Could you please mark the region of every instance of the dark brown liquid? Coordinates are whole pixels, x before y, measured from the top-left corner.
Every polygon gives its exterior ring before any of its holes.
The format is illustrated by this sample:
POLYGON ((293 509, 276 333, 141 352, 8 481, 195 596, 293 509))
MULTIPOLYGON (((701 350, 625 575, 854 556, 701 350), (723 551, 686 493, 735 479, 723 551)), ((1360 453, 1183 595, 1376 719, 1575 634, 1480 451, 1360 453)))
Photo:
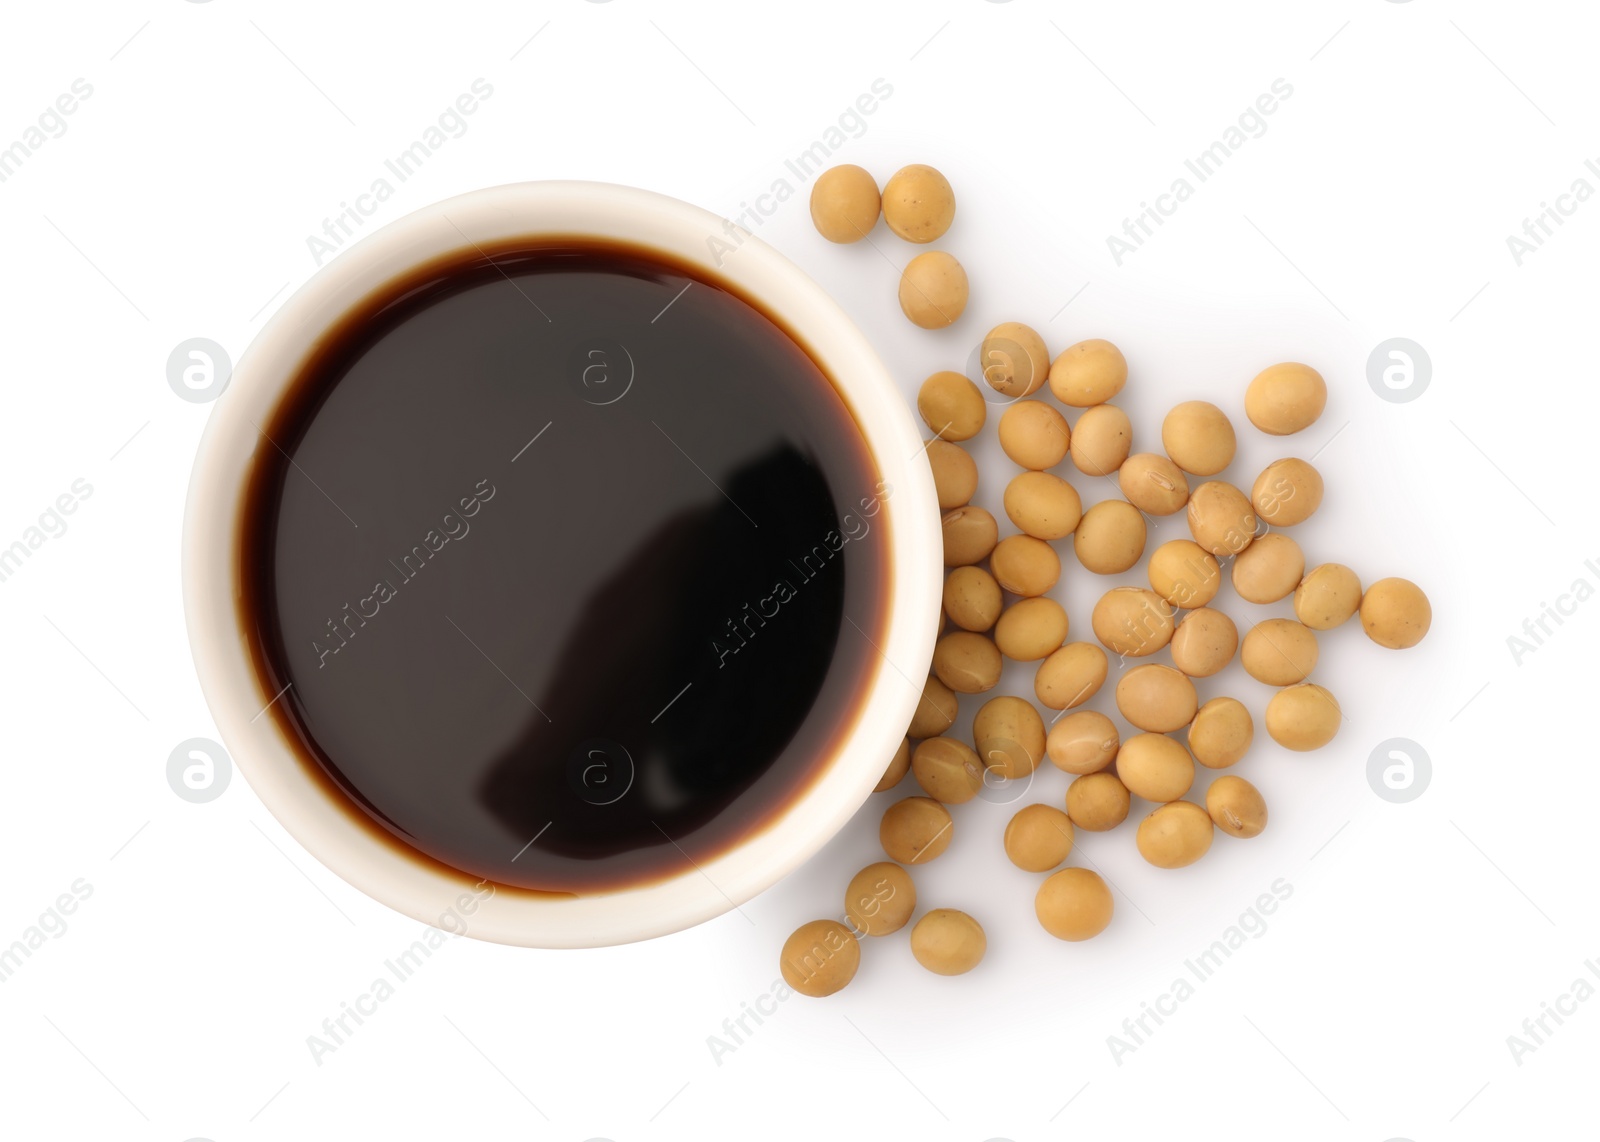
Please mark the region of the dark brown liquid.
POLYGON ((813 359, 770 318, 729 290, 643 250, 573 242, 444 259, 381 291, 325 338, 269 424, 246 492, 240 614, 273 718, 356 812, 419 856, 515 888, 581 892, 652 881, 699 865, 762 827, 830 761, 876 668, 887 595, 888 495, 847 407, 813 359))

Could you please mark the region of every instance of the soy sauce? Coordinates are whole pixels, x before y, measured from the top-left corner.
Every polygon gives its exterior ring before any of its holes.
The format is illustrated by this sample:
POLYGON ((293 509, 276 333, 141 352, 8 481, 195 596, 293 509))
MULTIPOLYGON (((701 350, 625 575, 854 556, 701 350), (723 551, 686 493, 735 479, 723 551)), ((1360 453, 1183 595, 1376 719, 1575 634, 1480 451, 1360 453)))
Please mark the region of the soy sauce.
POLYGON ((267 710, 255 729, 276 728, 356 819, 415 858, 514 889, 580 893, 623 888, 691 870, 765 827, 833 758, 878 663, 887 594, 890 495, 837 387, 779 322, 727 285, 653 251, 576 239, 466 252, 425 265, 373 294, 317 345, 259 438, 243 504, 239 614, 267 710))

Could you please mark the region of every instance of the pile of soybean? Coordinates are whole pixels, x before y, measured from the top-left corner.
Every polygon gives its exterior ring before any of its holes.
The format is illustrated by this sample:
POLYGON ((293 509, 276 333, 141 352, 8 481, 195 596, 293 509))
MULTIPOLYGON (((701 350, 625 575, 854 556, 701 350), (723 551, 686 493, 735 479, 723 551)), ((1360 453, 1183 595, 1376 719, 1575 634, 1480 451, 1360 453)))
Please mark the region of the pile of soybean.
MULTIPOLYGON (((1354 569, 1334 562, 1312 566, 1288 530, 1314 515, 1324 496, 1323 478, 1309 461, 1290 455, 1266 465, 1248 490, 1219 479, 1237 452, 1235 427, 1219 406, 1199 399, 1179 403, 1160 424, 1161 450, 1135 453, 1131 420, 1113 401, 1129 380, 1126 358, 1109 340, 1081 340, 1052 357, 1035 329, 1011 321, 989 331, 977 355, 980 377, 1005 403, 996 428, 1001 449, 1014 465, 1002 498, 1009 534, 991 513, 970 503, 980 481, 976 463, 963 446, 985 429, 990 406, 978 384, 961 372, 936 372, 922 384, 916 406, 932 435, 926 446, 941 510, 946 575, 939 636, 917 712, 875 791, 894 790, 909 773, 922 792, 888 806, 878 832, 888 860, 861 869, 845 890, 845 921, 817 920, 800 927, 782 947, 781 974, 800 993, 820 997, 842 989, 858 970, 862 937, 894 933, 910 922, 918 902, 909 869, 940 857, 956 829, 951 807, 975 799, 988 780, 1028 778, 1045 759, 1073 777, 1062 806, 1029 803, 1016 812, 998 841, 1014 866, 1043 878, 1034 901, 1039 924, 1062 941, 1084 941, 1107 929, 1113 917, 1113 895, 1098 872, 1064 865, 1078 830, 1108 832, 1125 823, 1135 796, 1155 805, 1135 829, 1134 842, 1143 858, 1160 869, 1184 869, 1208 853, 1217 830, 1240 840, 1258 836, 1268 824, 1266 800, 1249 780, 1230 772, 1214 779, 1201 800, 1186 799, 1200 767, 1227 770, 1245 760, 1256 733, 1250 710, 1234 696, 1201 696, 1195 684, 1238 660, 1252 678, 1275 689, 1265 708, 1265 732, 1284 749, 1311 752, 1333 741, 1344 718, 1334 693, 1310 679, 1318 660, 1318 637, 1357 617, 1370 640, 1391 650, 1417 646, 1431 626, 1431 604, 1416 583, 1391 576, 1364 587, 1354 569), (1073 640, 1067 611, 1048 594, 1062 576, 1061 549, 1092 575, 1122 575, 1145 559, 1148 520, 1181 512, 1192 538, 1165 541, 1148 554, 1148 587, 1115 586, 1102 595, 1089 616, 1093 640, 1073 640), (1036 664, 1033 696, 989 696, 974 717, 971 743, 951 735, 960 695, 988 695, 999 681, 1005 659, 1036 664), (1213 603, 1227 576, 1240 600, 1262 606, 1291 598, 1295 618, 1265 618, 1244 632, 1213 603), (1057 470, 1069 459, 1078 474, 1113 481, 1122 495, 1083 509, 1079 492, 1057 470), (1081 708, 1103 690, 1111 657, 1134 661, 1113 684, 1113 702, 1128 730, 1101 711, 1081 708)), ((819 231, 835 242, 864 237, 882 212, 891 229, 912 241, 931 241, 947 230, 956 208, 948 181, 928 166, 897 172, 880 197, 870 175, 859 167, 838 167, 818 179, 811 207, 819 231)), ((1317 421, 1327 401, 1325 379, 1307 364, 1283 363, 1263 369, 1246 387, 1243 407, 1253 427, 1273 437, 1293 437, 1317 421)), ((960 975, 979 964, 987 947, 983 927, 965 912, 941 908, 926 912, 911 929, 911 951, 935 974, 960 975)), ((932 279, 906 270, 901 305, 912 322, 933 329, 949 324, 965 305, 967 281, 960 273, 959 304, 932 279)))

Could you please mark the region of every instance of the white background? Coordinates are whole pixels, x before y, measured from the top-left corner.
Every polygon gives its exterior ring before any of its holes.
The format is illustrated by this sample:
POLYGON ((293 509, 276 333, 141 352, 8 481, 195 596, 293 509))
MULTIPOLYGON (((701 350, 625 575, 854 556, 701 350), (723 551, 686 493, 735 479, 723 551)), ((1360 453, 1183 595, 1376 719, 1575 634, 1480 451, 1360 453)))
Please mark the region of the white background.
MULTIPOLYGON (((0 188, 5 414, 0 420, 0 547, 18 538, 80 477, 94 492, 0 589, 7 774, 0 802, 0 945, 20 937, 80 877, 93 893, 0 989, 0 1085, 13 1137, 203 1138, 857 1136, 1035 1139, 1067 1134, 1356 1140, 1575 1136, 1600 1043, 1600 1002, 1586 1002, 1519 1064, 1506 1043, 1596 959, 1593 748, 1572 727, 1593 717, 1597 604, 1585 603, 1519 665, 1506 639, 1593 569, 1594 273, 1600 206, 1586 202, 1519 267, 1505 241, 1600 159, 1591 6, 1383 0, 1071 5, 969 3, 324 5, 139 0, 127 4, 9 5, 1 34, 0 146, 10 145, 80 76, 94 93, 0 188), (988 928, 989 957, 966 978, 936 978, 915 965, 904 934, 869 942, 856 983, 829 1001, 789 1000, 718 1061, 707 1040, 772 989, 781 941, 802 920, 839 914, 848 875, 875 858, 880 795, 810 865, 737 912, 683 934, 626 948, 562 954, 452 941, 319 1067, 306 1044, 419 930, 334 878, 279 828, 242 779, 199 806, 168 789, 165 760, 180 740, 216 736, 193 673, 181 613, 177 558, 188 468, 209 407, 178 400, 164 375, 174 345, 204 335, 239 356, 274 307, 316 269, 305 242, 480 76, 494 94, 368 224, 472 188, 520 179, 583 177, 640 184, 732 216, 783 177, 797 193, 755 228, 841 298, 911 395, 930 370, 962 367, 981 332, 1000 319, 1033 323, 1055 351, 1089 335, 1113 338, 1128 355, 1136 448, 1156 449, 1159 416, 1181 398, 1216 400, 1240 425, 1239 483, 1277 455, 1315 453, 1329 489, 1322 512, 1296 533, 1310 558, 1418 580, 1434 600, 1434 631, 1416 651, 1384 652, 1352 625, 1325 636, 1317 677, 1341 698, 1347 720, 1328 749, 1291 756, 1264 737, 1239 768, 1270 801, 1270 829, 1173 874, 1143 864, 1126 826, 1080 837, 1072 862, 1099 865, 1119 888, 1113 927, 1082 946, 1054 942, 1031 915, 1036 878, 1010 867, 998 847, 1008 804, 963 806, 950 852, 916 875, 923 904, 968 909, 988 928), (942 242, 970 271, 972 306, 948 332, 913 329, 894 303, 898 267, 914 252, 880 227, 869 246, 830 247, 809 228, 805 183, 784 168, 880 77, 894 92, 836 154, 884 178, 907 161, 937 164, 957 187, 959 216, 942 242), (1281 76, 1294 95, 1148 242, 1117 266, 1105 242, 1281 76), (1107 1042, 1280 877, 1294 891, 1267 924, 1133 1053, 1115 1060, 1107 1042), (1301 438, 1271 442, 1243 421, 1243 386, 1266 363, 1310 361, 1331 383, 1327 413, 1301 438), (1388 804, 1367 784, 1368 753, 1390 737, 1413 738, 1433 759, 1432 783, 1410 804, 1388 804), (1391 404, 1367 385, 1367 354, 1396 335, 1426 347, 1434 376, 1418 400, 1391 404)), ((1068 556, 1061 593, 1081 638, 1100 582, 1068 556)), ((1235 693, 1259 716, 1269 692, 1232 668, 1201 694, 1235 693)), ((1008 472, 989 431, 979 501, 995 509, 1008 472)), ((1067 778, 1048 765, 1022 799, 1060 802, 1067 778)), ((1088 501, 1115 490, 1073 475, 1088 501)), ((1184 534, 1176 516, 1151 541, 1184 534)))

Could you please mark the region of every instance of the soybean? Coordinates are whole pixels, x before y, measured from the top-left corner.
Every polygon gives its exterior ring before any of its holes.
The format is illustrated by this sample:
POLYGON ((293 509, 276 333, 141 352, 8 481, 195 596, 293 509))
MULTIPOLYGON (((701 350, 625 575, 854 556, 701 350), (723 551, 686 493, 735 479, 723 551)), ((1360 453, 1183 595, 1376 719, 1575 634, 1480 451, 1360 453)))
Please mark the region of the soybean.
POLYGON ((1305 681, 1315 667, 1320 652, 1314 633, 1295 619, 1273 618, 1258 623, 1246 634, 1240 652, 1240 661, 1247 673, 1257 680, 1270 685, 1285 686, 1305 681))
POLYGON ((1068 868, 1055 873, 1044 881, 1037 892, 1035 901, 1036 915, 1044 929, 1056 938, 1066 941, 1082 941, 1096 936, 1110 924, 1114 910, 1113 897, 1103 878, 1091 870, 1080 868, 1068 868))
POLYGON ((987 405, 976 385, 960 372, 940 371, 929 376, 920 388, 917 400, 918 410, 924 421, 937 436, 948 441, 962 441, 972 438, 984 427, 987 415, 987 405))
POLYGON ((1019 400, 1006 409, 999 420, 998 435, 1002 449, 1010 459, 1025 469, 1040 470, 1055 467, 1067 454, 1070 442, 1070 429, 1066 420, 1058 411, 1039 400, 1019 400))
POLYGON ((935 909, 922 917, 913 928, 910 940, 912 955, 926 969, 940 975, 960 975, 972 970, 982 959, 986 950, 986 936, 980 924, 968 914, 954 909, 935 909))
POLYGON ((1234 837, 1249 838, 1259 835, 1265 828, 1267 821, 1267 807, 1259 791, 1248 781, 1235 775, 1225 775, 1216 779, 1207 790, 1205 799, 1207 812, 1217 828, 1234 837))
POLYGON ((882 847, 890 858, 904 865, 925 863, 936 858, 948 848, 953 832, 953 820, 948 810, 937 801, 924 797, 910 797, 897 802, 886 809, 880 823, 879 836, 882 847))
POLYGON ((983 764, 974 750, 958 740, 947 737, 936 737, 921 741, 913 753, 911 765, 914 778, 928 796, 944 804, 960 804, 972 800, 983 786, 983 764))
POLYGON ((1294 592, 1293 606, 1297 618, 1312 630, 1330 630, 1345 623, 1357 612, 1362 600, 1362 589, 1359 578, 1353 570, 1341 564, 1331 563, 1318 566, 1306 574, 1294 592))
POLYGON ((1224 696, 1211 699, 1202 705, 1190 725, 1188 733, 1188 747, 1196 761, 1207 768, 1218 769, 1233 765, 1244 757, 1253 741, 1253 720, 1247 708, 1236 699, 1224 696))
POLYGON ((1085 775, 1103 770, 1115 760, 1120 744, 1119 732, 1109 717, 1097 711, 1083 710, 1060 718, 1050 727, 1046 743, 1046 754, 1057 767, 1070 774, 1085 775))
POLYGON ((1316 511, 1323 499, 1324 487, 1320 474, 1309 462, 1296 458, 1285 458, 1272 462, 1260 473, 1252 487, 1251 499, 1257 515, 1271 525, 1279 527, 1293 526, 1305 521, 1316 511))
POLYGON ((1431 604, 1422 589, 1408 579, 1390 577, 1380 580, 1369 587, 1363 597, 1359 608, 1363 629, 1374 642, 1391 649, 1403 649, 1415 646, 1425 637, 1431 625, 1431 604))
POLYGON ((816 920, 800 926, 786 941, 780 954, 780 971, 785 982, 795 991, 810 997, 825 997, 843 989, 854 977, 860 964, 860 949, 856 937, 842 924, 835 920, 816 920))
POLYGON ((846 918, 857 930, 869 936, 888 935, 903 928, 915 910, 916 900, 915 888, 909 873, 899 865, 891 862, 878 862, 861 869, 849 882, 845 895, 846 918))
POLYGON ((991 639, 982 634, 968 631, 954 631, 944 635, 936 642, 933 657, 933 668, 940 680, 951 689, 959 693, 976 694, 992 689, 998 681, 1002 666, 1001 654, 991 639))
POLYGON ((1069 450, 1074 463, 1080 471, 1092 476, 1107 476, 1119 470, 1129 456, 1132 440, 1132 426, 1128 415, 1121 409, 1109 404, 1099 404, 1085 410, 1072 430, 1069 450))
POLYGON ((1154 592, 1143 588, 1124 586, 1107 591, 1095 605, 1091 614, 1091 625, 1096 638, 1110 650, 1124 657, 1143 657, 1157 652, 1171 641, 1174 630, 1174 619, 1171 605, 1154 592))
POLYGON ((1167 457, 1152 453, 1143 453, 1127 457, 1118 471, 1119 486, 1125 498, 1142 511, 1153 516, 1164 516, 1174 514, 1186 505, 1189 495, 1189 486, 1183 471, 1167 457))
POLYGON ((993 630, 993 639, 1004 656, 1015 661, 1035 661, 1045 658, 1063 645, 1070 629, 1066 610, 1056 600, 1041 596, 1020 599, 1002 612, 993 630))
POLYGON ((861 167, 851 164, 843 164, 825 171, 814 184, 810 198, 810 211, 815 227, 824 238, 835 243, 850 243, 860 240, 875 226, 881 210, 881 199, 878 187, 871 174, 861 167))
POLYGON ((1072 820, 1061 810, 1044 804, 1032 804, 1021 809, 1009 820, 1003 835, 1003 847, 1010 861, 1019 868, 1029 872, 1043 872, 1058 867, 1071 852, 1074 842, 1072 820))
POLYGON ((1231 662, 1239 644, 1237 628, 1232 619, 1222 612, 1211 608, 1198 608, 1189 612, 1178 625, 1171 638, 1171 652, 1174 665, 1189 677, 1209 677, 1221 671, 1231 662))
POLYGON ((951 567, 975 564, 988 557, 998 541, 998 528, 994 517, 985 509, 969 504, 947 512, 942 518, 941 525, 945 566, 951 567))
POLYGON ((937 677, 931 674, 925 682, 922 694, 908 730, 909 737, 920 739, 942 735, 953 723, 958 711, 958 701, 954 692, 937 677))
POLYGON ((1246 415, 1258 429, 1272 435, 1288 435, 1302 430, 1316 421, 1325 407, 1327 392, 1325 381, 1317 371, 1306 365, 1297 363, 1283 363, 1266 368, 1249 383, 1245 398, 1246 415))
POLYGON ((1162 544, 1152 554, 1146 571, 1152 590, 1175 608, 1190 610, 1203 607, 1214 599, 1221 585, 1222 577, 1219 563, 1212 554, 1193 541, 1178 539, 1162 544))
POLYGON ((1000 541, 991 553, 991 567, 996 581, 1007 591, 1025 597, 1041 596, 1057 582, 1060 572, 1060 560, 1052 547, 1043 541, 1026 535, 1014 535, 1000 541))
POLYGON ((980 345, 979 366, 982 378, 996 391, 1008 397, 1016 398, 1032 395, 1045 383, 1050 369, 1050 360, 1045 343, 1036 331, 1023 323, 1005 322, 991 329, 980 345))
POLYGON ((882 197, 882 210, 886 224, 898 236, 907 241, 923 244, 936 240, 948 230, 953 220, 956 206, 953 190, 945 176, 935 168, 924 164, 912 164, 899 169, 884 186, 882 197))
POLYGON ((1006 487, 1003 498, 1003 510, 1013 524, 1026 534, 1047 541, 1063 539, 1078 527, 1083 514, 1081 498, 1075 488, 1065 480, 1047 472, 1030 470, 1017 474, 1006 487))
POLYGON ((1187 866, 1199 860, 1211 847, 1214 830, 1210 815, 1197 804, 1187 801, 1175 801, 1159 807, 1140 823, 1136 836, 1136 844, 1142 856, 1151 864, 1164 869, 1174 869, 1187 866))
POLYGON ((1069 786, 1066 796, 1066 811, 1076 827, 1095 832, 1107 831, 1121 824, 1127 817, 1131 802, 1129 791, 1119 778, 1111 772, 1103 771, 1077 777, 1069 786))
POLYGON ((1273 740, 1285 748, 1296 751, 1310 751, 1328 744, 1337 734, 1342 716, 1339 706, 1331 693, 1322 686, 1310 683, 1301 683, 1279 690, 1268 703, 1265 713, 1266 729, 1273 740))
POLYGON ((1102 649, 1087 643, 1077 642, 1062 646, 1042 661, 1035 674, 1035 692, 1039 701, 1048 708, 1058 710, 1076 707, 1095 695, 1104 683, 1108 672, 1108 661, 1102 649))
POLYGON ((1198 710, 1198 698, 1194 685, 1187 676, 1172 667, 1146 662, 1123 673, 1115 688, 1115 699, 1118 710, 1129 723, 1142 730, 1158 733, 1168 733, 1182 728, 1191 722, 1198 710))
POLYGON ((969 287, 966 272, 957 259, 943 251, 931 251, 915 257, 902 271, 898 295, 902 312, 915 324, 924 329, 941 329, 953 324, 966 309, 969 287))
POLYGON ((1192 536, 1199 545, 1219 558, 1236 555, 1245 550, 1254 539, 1258 521, 1250 501, 1233 485, 1220 481, 1209 481, 1202 484, 1191 493, 1187 508, 1187 520, 1192 536))
POLYGON ((1236 451, 1236 436, 1230 420, 1216 405, 1203 401, 1188 401, 1175 406, 1164 419, 1161 431, 1163 446, 1171 460, 1185 471, 1198 476, 1210 476, 1221 472, 1231 463, 1236 451))
POLYGON ((1089 339, 1070 346, 1057 357, 1050 367, 1049 380, 1051 390, 1058 400, 1071 407, 1087 408, 1105 403, 1115 397, 1126 383, 1128 371, 1126 359, 1117 346, 1103 339, 1089 339))
POLYGON ((989 571, 977 566, 968 565, 953 569, 946 578, 943 590, 943 606, 950 620, 963 629, 976 632, 988 631, 994 626, 1002 610, 1003 597, 1000 585, 989 571))
POLYGON ((1175 801, 1186 793, 1192 785, 1195 774, 1194 762, 1184 745, 1176 740, 1163 734, 1147 732, 1135 735, 1122 743, 1116 762, 1118 776, 1129 792, 1150 801, 1163 803, 1175 801))
POLYGON ((1023 698, 1007 695, 991 699, 976 713, 973 724, 973 734, 977 755, 982 765, 1002 778, 1011 779, 1025 777, 1033 773, 1045 756, 1047 735, 1043 721, 1037 710, 1023 698))
POLYGON ((1104 575, 1119 574, 1131 569, 1143 554, 1147 534, 1144 519, 1139 510, 1124 500, 1110 499, 1091 506, 1083 515, 1074 536, 1074 549, 1080 563, 1091 572, 1104 575))
POLYGON ((1289 536, 1275 532, 1260 537, 1234 559, 1231 575, 1235 590, 1243 600, 1258 604, 1277 602, 1293 593, 1304 575, 1305 559, 1300 546, 1289 536))
POLYGON ((883 775, 875 787, 873 792, 881 792, 891 789, 902 780, 910 768, 911 745, 909 737, 902 740, 891 759, 883 775))
POLYGON ((933 474, 937 498, 941 511, 948 511, 969 503, 978 486, 979 476, 976 464, 968 452, 956 444, 940 439, 934 439, 928 443, 925 452, 933 474))

